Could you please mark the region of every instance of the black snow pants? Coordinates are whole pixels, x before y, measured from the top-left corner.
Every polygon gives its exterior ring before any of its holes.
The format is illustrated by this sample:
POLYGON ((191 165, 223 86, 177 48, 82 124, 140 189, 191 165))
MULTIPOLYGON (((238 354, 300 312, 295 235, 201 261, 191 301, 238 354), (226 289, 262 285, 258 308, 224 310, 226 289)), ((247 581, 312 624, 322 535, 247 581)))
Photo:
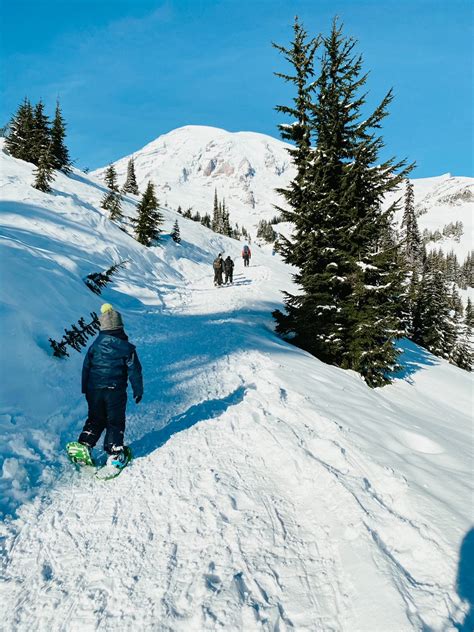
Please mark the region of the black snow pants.
POLYGON ((103 388, 99 389, 91 389, 86 393, 86 397, 88 405, 88 418, 85 424, 82 432, 79 438, 79 442, 86 444, 91 448, 95 446, 104 430, 106 430, 104 441, 104 450, 109 453, 113 452, 114 450, 122 448, 125 428, 125 415, 127 399, 127 391, 122 389, 103 388))
POLYGON ((214 284, 218 285, 222 285, 223 281, 222 274, 222 269, 215 269, 214 272, 214 284))
POLYGON ((249 262, 250 258, 248 255, 244 255, 243 258, 244 263, 244 267, 248 267, 249 266, 249 262))
POLYGON ((229 283, 233 283, 233 269, 231 268, 225 270, 225 278, 224 282, 225 284, 229 283))

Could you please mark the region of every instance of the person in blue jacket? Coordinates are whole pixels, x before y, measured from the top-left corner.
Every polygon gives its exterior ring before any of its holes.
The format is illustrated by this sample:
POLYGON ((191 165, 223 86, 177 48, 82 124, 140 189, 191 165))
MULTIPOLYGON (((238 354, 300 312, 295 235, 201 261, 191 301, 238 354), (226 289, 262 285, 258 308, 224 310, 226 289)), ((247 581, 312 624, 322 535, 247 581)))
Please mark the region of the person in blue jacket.
POLYGON ((100 330, 99 334, 88 350, 83 364, 82 375, 82 392, 86 397, 88 405, 88 417, 78 441, 92 450, 105 429, 104 448, 109 455, 108 464, 120 468, 126 461, 124 450, 125 417, 127 397, 127 384, 129 379, 131 384, 134 398, 137 404, 141 401, 143 394, 142 368, 134 345, 129 342, 124 330, 121 314, 113 309, 112 305, 104 304, 101 308, 101 314, 99 318, 100 330))

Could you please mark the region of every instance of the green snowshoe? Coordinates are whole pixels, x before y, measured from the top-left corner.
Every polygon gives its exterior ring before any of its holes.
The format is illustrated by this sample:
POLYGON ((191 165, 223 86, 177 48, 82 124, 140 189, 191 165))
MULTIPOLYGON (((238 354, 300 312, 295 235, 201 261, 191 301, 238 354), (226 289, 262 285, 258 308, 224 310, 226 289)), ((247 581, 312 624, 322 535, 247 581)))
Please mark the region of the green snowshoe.
POLYGON ((90 453, 90 449, 85 445, 78 442, 71 442, 66 445, 66 450, 70 461, 74 464, 80 466, 96 466, 92 458, 90 453))
POLYGON ((109 456, 106 464, 98 468, 95 475, 98 480, 109 480, 118 476, 130 463, 133 457, 131 449, 127 446, 124 446, 123 451, 123 459, 115 461, 113 456, 109 456))

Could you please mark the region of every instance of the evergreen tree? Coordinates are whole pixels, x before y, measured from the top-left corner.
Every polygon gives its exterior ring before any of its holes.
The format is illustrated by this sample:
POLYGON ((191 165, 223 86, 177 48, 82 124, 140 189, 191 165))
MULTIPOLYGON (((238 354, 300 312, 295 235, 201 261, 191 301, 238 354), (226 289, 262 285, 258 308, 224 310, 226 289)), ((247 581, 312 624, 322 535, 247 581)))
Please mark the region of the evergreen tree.
POLYGON ((64 173, 67 174, 71 173, 72 162, 70 158, 69 151, 65 143, 66 131, 66 125, 63 118, 59 102, 59 99, 56 104, 55 116, 51 128, 51 150, 54 168, 60 170, 64 173))
POLYGON ((456 330, 453 318, 449 289, 442 271, 437 268, 435 259, 431 257, 426 260, 420 286, 414 320, 414 333, 413 340, 434 354, 445 359, 449 359, 455 346, 456 338, 456 330))
POLYGON ((228 236, 232 236, 232 229, 230 223, 230 214, 225 204, 225 200, 223 200, 221 208, 221 224, 220 228, 223 235, 228 236))
POLYGON ((413 185, 408 179, 406 182, 406 188, 404 212, 402 220, 402 224, 404 248, 405 255, 409 268, 413 274, 420 274, 422 270, 424 248, 423 247, 415 212, 414 199, 414 190, 413 185))
POLYGON ((109 212, 109 218, 112 220, 120 220, 123 216, 121 205, 121 201, 122 199, 118 188, 116 171, 114 165, 110 164, 105 173, 105 182, 109 190, 105 194, 102 200, 101 206, 109 212))
POLYGON ((153 182, 149 181, 146 189, 137 207, 137 218, 132 220, 132 223, 135 227, 135 232, 137 241, 146 246, 150 246, 154 240, 159 239, 160 225, 163 221, 163 217, 159 210, 159 206, 155 194, 153 182))
POLYGON ((12 118, 8 126, 8 132, 6 136, 5 145, 11 156, 30 162, 34 161, 33 150, 34 118, 33 113, 33 109, 29 100, 26 97, 23 102, 19 107, 16 113, 12 118))
POLYGON ((269 243, 273 242, 277 239, 277 235, 272 226, 273 225, 261 219, 257 227, 257 237, 262 239, 269 243))
POLYGON ((181 241, 179 223, 178 225, 178 220, 176 220, 173 227, 173 232, 172 230, 171 236, 174 242, 179 244, 181 241))
POLYGON ((130 193, 135 195, 139 195, 139 191, 136 178, 134 161, 133 156, 129 161, 127 167, 127 174, 125 183, 122 190, 125 193, 130 193))
MULTIPOLYGON (((294 228, 294 239, 290 241, 282 236, 281 243, 281 251, 286 261, 296 266, 304 265, 310 240, 311 226, 310 221, 312 201, 312 179, 311 170, 313 158, 312 136, 314 127, 313 114, 313 101, 315 88, 314 75, 314 57, 319 44, 319 38, 310 38, 296 16, 294 26, 294 36, 289 48, 276 44, 272 44, 293 68, 295 74, 274 73, 286 82, 293 84, 296 92, 292 105, 277 105, 276 110, 294 121, 290 124, 278 124, 282 139, 289 141, 293 146, 287 150, 298 173, 287 189, 276 189, 287 201, 289 208, 277 208, 283 221, 293 222, 294 228)), ((290 313, 291 317, 291 298, 288 294, 290 313)), ((282 322, 280 329, 285 329, 282 322)))
POLYGON ((469 300, 466 309, 466 314, 463 321, 463 309, 461 300, 455 289, 453 289, 454 317, 456 332, 456 342, 450 357, 450 362, 467 371, 472 371, 474 360, 472 331, 472 305, 469 300))
POLYGON ((209 228, 211 228, 211 218, 209 214, 207 213, 201 217, 201 224, 206 227, 209 228))
POLYGON ((322 39, 324 50, 319 78, 312 82, 316 40, 307 41, 307 35, 296 20, 294 40, 290 49, 278 47, 295 69, 294 76, 282 75, 285 80, 293 82, 296 87, 295 107, 278 107, 280 111, 297 120, 291 125, 281 128, 285 139, 292 140, 296 146, 290 150, 298 173, 288 189, 281 190, 291 210, 278 209, 286 221, 292 221, 295 226, 292 240, 282 239, 281 251, 286 261, 299 267, 294 279, 304 290, 298 295, 285 295, 287 314, 276 313, 278 332, 293 334, 294 342, 323 360, 359 371, 370 386, 377 386, 389 382, 388 373, 395 367, 397 354, 392 341, 400 334, 398 298, 403 278, 397 267, 399 247, 394 238, 391 223, 395 205, 383 212, 380 204, 386 193, 396 188, 408 171, 403 164, 390 160, 380 163, 379 154, 384 142, 375 132, 380 126, 392 97, 389 92, 373 113, 361 120, 366 97, 357 95, 368 77, 362 73, 362 58, 354 54, 355 41, 344 37, 336 21, 329 37, 322 39))
POLYGON ((48 147, 45 147, 39 157, 38 165, 34 172, 35 179, 33 187, 45 193, 50 193, 52 190, 50 184, 54 179, 54 171, 52 165, 52 159, 50 151, 48 147))
POLYGON ((44 161, 44 157, 49 153, 52 168, 54 168, 54 163, 51 151, 51 134, 49 121, 49 117, 45 114, 43 102, 40 100, 34 109, 33 120, 32 152, 34 160, 33 159, 34 164, 39 165, 41 159, 44 161))
POLYGON ((219 232, 221 224, 221 207, 218 201, 217 190, 215 190, 212 220, 211 227, 214 232, 219 232))
POLYGON ((114 165, 110 164, 106 170, 104 178, 105 183, 109 190, 113 191, 118 193, 119 191, 117 180, 117 174, 114 165))
POLYGON ((474 311, 471 300, 472 299, 468 298, 466 307, 465 312, 465 323, 469 328, 474 329, 474 311))

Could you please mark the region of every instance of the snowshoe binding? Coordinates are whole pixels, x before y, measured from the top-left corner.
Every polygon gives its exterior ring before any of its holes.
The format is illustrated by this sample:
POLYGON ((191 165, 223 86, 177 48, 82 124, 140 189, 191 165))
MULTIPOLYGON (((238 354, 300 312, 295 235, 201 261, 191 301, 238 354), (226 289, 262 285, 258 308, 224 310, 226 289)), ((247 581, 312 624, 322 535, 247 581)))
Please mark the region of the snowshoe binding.
POLYGON ((109 480, 118 476, 123 470, 132 460, 132 454, 131 450, 127 445, 121 450, 110 454, 104 466, 99 468, 96 472, 96 478, 103 480, 109 480))

